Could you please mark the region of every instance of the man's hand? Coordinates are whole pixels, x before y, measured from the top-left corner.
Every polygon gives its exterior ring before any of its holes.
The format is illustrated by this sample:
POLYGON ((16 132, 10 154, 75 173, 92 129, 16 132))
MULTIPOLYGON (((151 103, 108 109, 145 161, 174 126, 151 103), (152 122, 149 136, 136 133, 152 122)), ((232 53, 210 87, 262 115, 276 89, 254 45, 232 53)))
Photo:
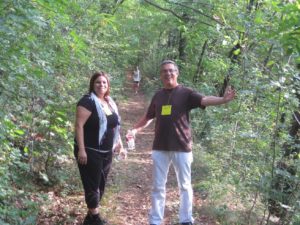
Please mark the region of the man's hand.
POLYGON ((127 141, 132 138, 135 139, 135 138, 137 131, 136 129, 131 129, 133 130, 128 130, 126 134, 126 141, 127 141))
POLYGON ((225 90, 225 92, 223 98, 225 102, 228 102, 234 99, 235 97, 235 93, 236 95, 234 88, 233 90, 231 86, 228 86, 225 90))

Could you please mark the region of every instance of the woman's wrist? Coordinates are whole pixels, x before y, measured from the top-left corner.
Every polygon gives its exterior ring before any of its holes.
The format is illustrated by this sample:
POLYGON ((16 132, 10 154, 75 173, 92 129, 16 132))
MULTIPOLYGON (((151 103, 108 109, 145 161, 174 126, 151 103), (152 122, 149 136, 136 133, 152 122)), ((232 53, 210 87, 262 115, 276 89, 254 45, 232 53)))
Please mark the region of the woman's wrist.
POLYGON ((81 148, 79 148, 79 152, 85 152, 85 148, 83 147, 81 148))

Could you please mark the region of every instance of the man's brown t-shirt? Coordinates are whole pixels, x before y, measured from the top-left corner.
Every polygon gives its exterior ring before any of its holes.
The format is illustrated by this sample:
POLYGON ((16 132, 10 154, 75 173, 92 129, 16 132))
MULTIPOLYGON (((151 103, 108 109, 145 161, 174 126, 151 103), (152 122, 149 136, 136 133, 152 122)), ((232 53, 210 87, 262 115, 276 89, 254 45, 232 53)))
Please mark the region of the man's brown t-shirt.
POLYGON ((147 119, 151 119, 156 118, 155 129, 155 136, 153 144, 153 150, 173 151, 177 151, 190 152, 192 149, 192 137, 189 119, 189 113, 191 109, 199 107, 206 108, 200 104, 203 96, 199 93, 181 85, 179 85, 173 89, 161 89, 154 95, 152 99, 146 115, 147 119))

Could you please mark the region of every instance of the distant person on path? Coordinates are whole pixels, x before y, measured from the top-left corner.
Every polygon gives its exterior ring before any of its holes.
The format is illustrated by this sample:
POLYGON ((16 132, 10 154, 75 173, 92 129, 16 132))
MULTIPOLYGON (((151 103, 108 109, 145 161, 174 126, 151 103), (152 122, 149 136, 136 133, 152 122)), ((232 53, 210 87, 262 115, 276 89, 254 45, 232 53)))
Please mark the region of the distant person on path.
POLYGON ((103 72, 97 72, 90 78, 89 93, 82 97, 77 104, 75 130, 75 135, 74 154, 77 160, 79 170, 85 194, 85 201, 87 205, 88 212, 84 220, 83 225, 102 225, 105 223, 99 214, 99 203, 104 193, 107 177, 111 167, 112 162, 113 152, 115 149, 119 149, 120 153, 124 153, 123 145, 120 136, 120 119, 117 107, 113 99, 109 96, 110 92, 110 83, 107 74, 103 72))
POLYGON ((173 164, 176 173, 178 185, 180 190, 180 198, 179 221, 181 225, 192 225, 194 221, 192 214, 193 192, 191 182, 191 165, 193 160, 192 149, 192 138, 189 120, 189 113, 191 109, 198 108, 204 109, 207 106, 219 105, 224 104, 234 99, 235 95, 235 91, 230 88, 227 88, 223 97, 209 96, 205 96, 193 90, 177 83, 177 79, 179 75, 178 67, 174 61, 166 60, 160 64, 160 76, 163 86, 153 97, 145 115, 140 119, 130 132, 127 133, 127 137, 131 135, 135 137, 135 134, 148 126, 153 119, 156 118, 152 157, 153 161, 153 180, 151 200, 152 200, 152 206, 149 215, 149 223, 152 225, 159 225, 163 222, 166 193, 166 183, 170 164, 173 164))
POLYGON ((141 77, 140 71, 138 67, 138 66, 137 66, 133 73, 133 80, 134 84, 133 82, 133 88, 136 95, 138 93, 141 77))

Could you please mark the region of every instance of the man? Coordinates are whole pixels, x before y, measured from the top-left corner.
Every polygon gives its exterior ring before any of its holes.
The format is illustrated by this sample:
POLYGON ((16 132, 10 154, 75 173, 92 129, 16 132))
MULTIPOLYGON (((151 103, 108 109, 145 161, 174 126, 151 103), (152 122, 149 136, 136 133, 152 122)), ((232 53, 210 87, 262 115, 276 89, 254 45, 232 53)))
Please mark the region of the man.
POLYGON ((204 96, 197 92, 178 84, 177 79, 179 75, 178 67, 174 61, 166 60, 160 64, 160 76, 163 86, 153 97, 146 113, 138 122, 130 132, 134 135, 149 125, 154 118, 156 118, 155 133, 152 156, 153 162, 153 183, 151 199, 152 205, 149 215, 149 223, 152 225, 160 225, 163 219, 165 203, 165 186, 167 181, 167 177, 170 164, 173 164, 177 176, 177 180, 180 191, 180 200, 179 219, 181 225, 192 225, 194 220, 192 214, 193 192, 191 182, 191 164, 193 160, 192 149, 192 137, 189 122, 189 110, 199 107, 203 109, 207 106, 224 104, 232 100, 235 95, 235 91, 228 87, 223 97, 209 96, 204 96))

